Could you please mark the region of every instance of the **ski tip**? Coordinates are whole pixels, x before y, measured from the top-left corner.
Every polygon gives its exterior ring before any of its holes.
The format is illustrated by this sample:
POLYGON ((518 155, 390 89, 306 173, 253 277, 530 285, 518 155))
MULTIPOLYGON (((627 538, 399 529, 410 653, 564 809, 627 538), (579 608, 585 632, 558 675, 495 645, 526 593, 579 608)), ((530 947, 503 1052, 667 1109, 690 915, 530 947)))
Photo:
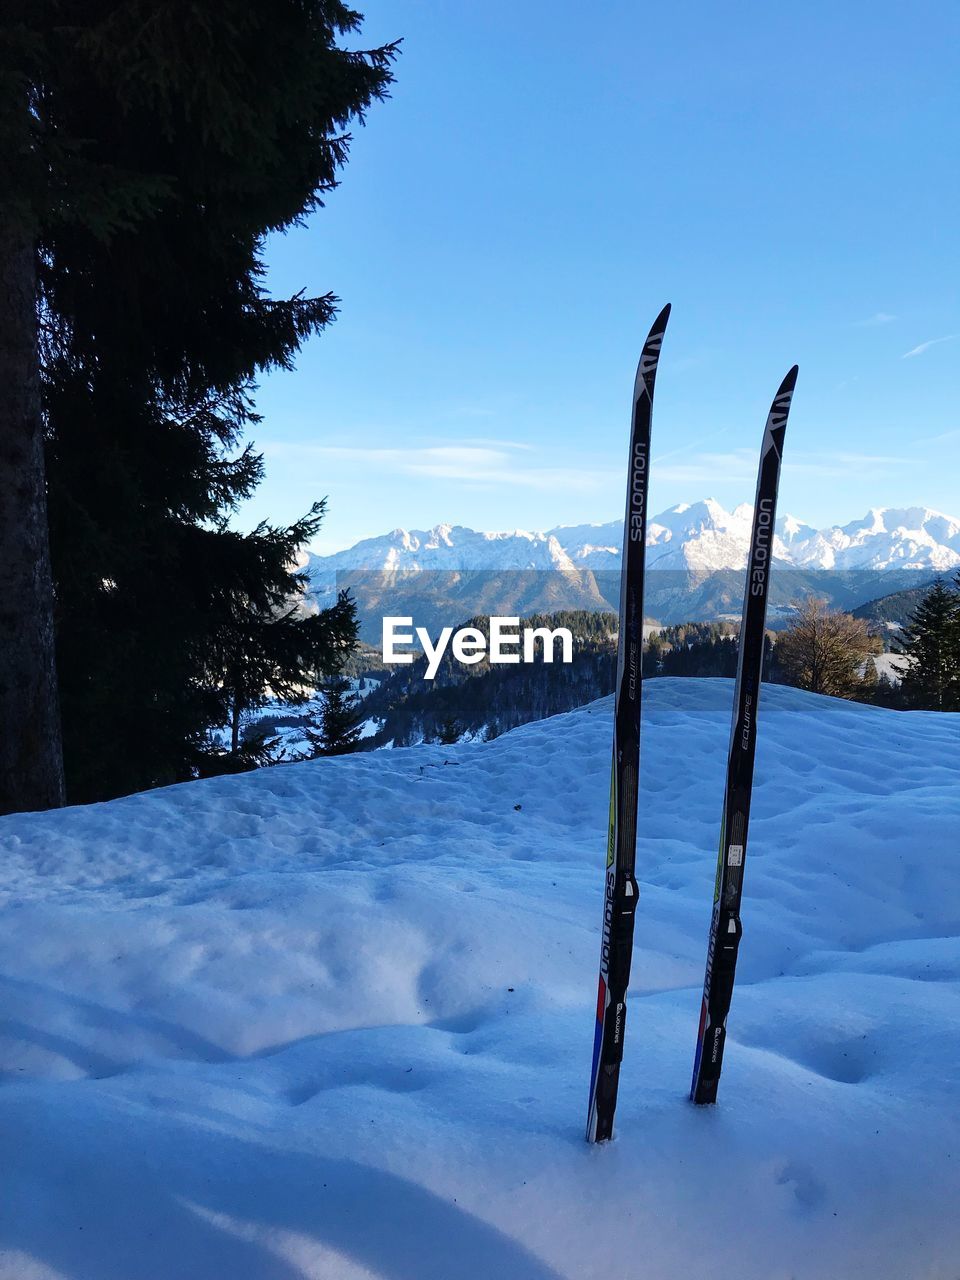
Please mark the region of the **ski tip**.
POLYGON ((658 315, 645 340, 638 364, 634 385, 634 402, 637 403, 641 396, 646 395, 652 398, 654 381, 664 333, 671 309, 668 303, 658 315))
POLYGON ((777 397, 786 394, 792 394, 796 384, 799 370, 799 366, 795 363, 785 376, 777 393, 777 397))
POLYGON ((768 449, 774 448, 778 457, 782 459, 784 436, 798 374, 798 366, 794 365, 785 376, 771 404, 767 420, 762 453, 762 457, 766 456, 768 449))
POLYGON ((651 327, 648 342, 650 337, 658 336, 662 337, 666 327, 671 311, 671 304, 667 303, 662 309, 651 327))

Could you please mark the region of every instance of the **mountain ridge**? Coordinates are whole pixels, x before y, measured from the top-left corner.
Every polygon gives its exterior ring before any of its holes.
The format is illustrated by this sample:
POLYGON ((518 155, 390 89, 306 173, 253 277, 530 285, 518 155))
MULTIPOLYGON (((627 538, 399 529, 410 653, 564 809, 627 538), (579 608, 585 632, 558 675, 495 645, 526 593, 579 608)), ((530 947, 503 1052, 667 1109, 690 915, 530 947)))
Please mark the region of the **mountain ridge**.
MULTIPOLYGON (((460 524, 440 523, 427 530, 398 528, 327 556, 308 553, 302 565, 312 578, 341 570, 417 571, 552 570, 575 574, 579 570, 615 570, 619 567, 622 521, 555 526, 547 530, 480 531, 460 524)), ((960 519, 923 506, 872 508, 860 519, 819 529, 788 514, 777 519, 773 558, 782 565, 808 570, 914 570, 947 571, 960 565, 960 519)), ((652 517, 647 528, 647 568, 711 572, 742 569, 746 564, 753 505, 744 502, 729 512, 712 497, 692 503, 680 503, 652 517)))

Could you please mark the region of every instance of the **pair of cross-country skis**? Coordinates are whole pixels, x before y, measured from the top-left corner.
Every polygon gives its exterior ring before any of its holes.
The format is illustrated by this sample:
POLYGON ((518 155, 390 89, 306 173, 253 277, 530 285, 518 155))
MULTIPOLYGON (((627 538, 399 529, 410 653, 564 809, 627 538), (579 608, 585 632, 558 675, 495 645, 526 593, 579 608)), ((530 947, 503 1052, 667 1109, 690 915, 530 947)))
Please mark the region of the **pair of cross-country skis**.
MULTIPOLYGON (((658 360, 670 309, 668 304, 658 316, 643 347, 634 387, 621 584, 615 718, 599 986, 587 1132, 589 1142, 611 1139, 624 1040, 626 1005, 638 894, 635 872, 640 742, 644 567, 652 405, 658 360)), ((786 375, 772 403, 763 436, 741 624, 738 663, 714 897, 700 1021, 690 1096, 695 1103, 713 1103, 716 1099, 741 932, 740 909, 756 742, 766 610, 774 538, 777 494, 784 434, 798 370, 795 365, 786 375)))

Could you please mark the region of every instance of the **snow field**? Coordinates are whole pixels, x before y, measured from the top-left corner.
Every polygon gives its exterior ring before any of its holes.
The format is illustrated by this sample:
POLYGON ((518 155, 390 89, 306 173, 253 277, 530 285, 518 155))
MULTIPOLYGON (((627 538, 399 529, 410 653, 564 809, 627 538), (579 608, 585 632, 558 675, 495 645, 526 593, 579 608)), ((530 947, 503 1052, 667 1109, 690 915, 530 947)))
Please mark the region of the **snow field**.
POLYGON ((368 1280, 533 1280, 739 1276, 749 1280, 956 1280, 960 1233, 955 1207, 960 1188, 960 716, 892 712, 765 686, 743 913, 744 935, 718 1107, 698 1110, 686 1101, 699 1011, 733 682, 659 679, 645 685, 637 931, 616 1142, 593 1149, 583 1139, 598 960, 611 728, 611 700, 517 730, 491 743, 424 747, 316 761, 158 791, 103 805, 0 820, 0 1124, 7 1138, 0 1201, 2 1280, 214 1280, 368 1280))

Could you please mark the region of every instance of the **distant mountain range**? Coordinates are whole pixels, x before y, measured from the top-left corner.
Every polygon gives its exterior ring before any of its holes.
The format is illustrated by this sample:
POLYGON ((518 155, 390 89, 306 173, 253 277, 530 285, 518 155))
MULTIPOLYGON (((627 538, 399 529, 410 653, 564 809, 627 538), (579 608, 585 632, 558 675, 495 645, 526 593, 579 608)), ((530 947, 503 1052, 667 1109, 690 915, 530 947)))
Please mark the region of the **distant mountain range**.
MULTIPOLYGON (((540 570, 611 569, 619 566, 623 525, 621 519, 606 523, 556 527, 545 532, 479 532, 461 525, 440 524, 427 531, 398 529, 327 557, 310 556, 310 576, 343 570, 540 570)), ((788 515, 778 519, 774 555, 783 564, 805 569, 858 570, 909 569, 943 571, 960 564, 960 520, 924 507, 871 509, 863 519, 818 530, 788 515)), ((746 563, 753 506, 743 503, 730 512, 712 498, 691 504, 681 503, 654 517, 648 525, 648 568, 703 571, 742 569, 746 563)))
MULTIPOLYGON (((311 597, 322 607, 338 588, 349 587, 360 604, 364 634, 372 638, 383 612, 414 614, 422 625, 450 624, 473 614, 547 612, 561 608, 616 609, 623 521, 607 523, 558 527, 545 531, 480 532, 460 525, 441 524, 429 530, 395 530, 329 556, 309 555, 304 566, 311 580, 311 597)), ((812 590, 842 607, 851 608, 892 591, 913 588, 960 565, 960 519, 926 508, 873 508, 863 519, 819 530, 788 515, 777 521, 772 586, 774 611, 812 590)), ((690 504, 681 503, 654 517, 648 525, 647 615, 660 622, 708 619, 739 611, 753 507, 744 503, 730 512, 712 498, 690 504)))

